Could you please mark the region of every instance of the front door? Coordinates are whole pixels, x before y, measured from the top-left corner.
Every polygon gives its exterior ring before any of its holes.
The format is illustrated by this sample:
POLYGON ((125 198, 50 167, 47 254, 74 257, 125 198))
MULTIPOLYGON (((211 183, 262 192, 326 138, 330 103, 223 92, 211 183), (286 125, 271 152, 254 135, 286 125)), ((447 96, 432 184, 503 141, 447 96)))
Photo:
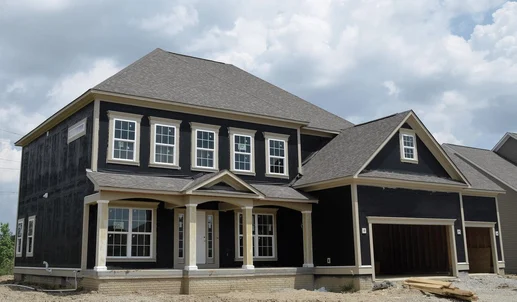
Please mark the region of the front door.
POLYGON ((196 253, 196 263, 199 264, 205 264, 206 262, 206 219, 205 212, 203 211, 197 211, 197 217, 196 236, 197 240, 196 253))

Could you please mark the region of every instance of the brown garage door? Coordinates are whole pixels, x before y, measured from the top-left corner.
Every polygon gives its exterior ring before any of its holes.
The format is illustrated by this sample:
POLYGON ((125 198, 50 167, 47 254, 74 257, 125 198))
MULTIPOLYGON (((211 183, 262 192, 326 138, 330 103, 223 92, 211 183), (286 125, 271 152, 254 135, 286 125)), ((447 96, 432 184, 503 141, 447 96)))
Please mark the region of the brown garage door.
POLYGON ((376 275, 449 275, 451 271, 450 266, 447 230, 445 226, 410 225, 373 224, 374 255, 376 275))

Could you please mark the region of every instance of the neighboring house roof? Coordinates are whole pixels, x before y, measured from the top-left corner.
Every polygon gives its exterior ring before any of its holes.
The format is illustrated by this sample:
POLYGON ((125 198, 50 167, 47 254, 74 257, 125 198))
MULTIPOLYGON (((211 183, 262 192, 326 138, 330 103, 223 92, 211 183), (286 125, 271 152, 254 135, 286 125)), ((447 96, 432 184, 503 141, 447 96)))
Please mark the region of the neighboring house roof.
POLYGON ((232 65, 168 52, 161 49, 157 49, 150 53, 93 88, 94 90, 149 98, 210 108, 222 109, 256 115, 275 117, 308 123, 309 127, 319 129, 337 131, 353 126, 353 124, 321 108, 283 90, 232 65))
POLYGON ((514 138, 512 139, 517 140, 517 133, 507 132, 499 141, 494 147, 491 151, 498 152, 500 148, 504 145, 509 138, 514 138))
POLYGON ((455 150, 450 147, 450 145, 444 144, 444 149, 454 163, 460 170, 470 183, 472 189, 476 190, 495 191, 504 191, 504 190, 480 172, 457 154, 455 150))
MULTIPOLYGON (((182 194, 197 186, 202 183, 211 179, 216 179, 220 176, 230 172, 223 170, 218 172, 206 174, 196 179, 137 175, 131 174, 124 174, 101 172, 95 172, 87 170, 87 176, 95 186, 97 190, 102 188, 119 189, 133 189, 145 191, 152 191, 177 193, 182 194)), ((253 194, 262 198, 295 202, 307 202, 312 203, 317 201, 306 194, 298 192, 295 188, 284 185, 260 184, 248 184, 239 178, 240 181, 251 187, 253 191, 261 194, 253 194)), ((217 189, 209 191, 212 193, 231 193, 231 191, 222 191, 217 189)), ((236 191, 237 194, 243 194, 243 192, 236 191)))
POLYGON ((517 166, 506 160, 491 150, 448 144, 443 144, 447 147, 453 150, 461 158, 470 164, 482 170, 511 188, 517 192, 517 166))
POLYGON ((383 171, 368 171, 360 174, 361 177, 370 178, 374 178, 378 179, 380 178, 400 180, 429 183, 451 185, 460 185, 466 186, 465 184, 460 182, 444 178, 431 175, 425 175, 409 173, 403 173, 383 171))
POLYGON ((390 136, 397 127, 404 121, 411 111, 407 111, 383 118, 349 128, 343 131, 313 156, 314 157, 303 166, 303 176, 295 182, 295 186, 300 186, 335 179, 352 176, 358 172, 377 150, 390 136))

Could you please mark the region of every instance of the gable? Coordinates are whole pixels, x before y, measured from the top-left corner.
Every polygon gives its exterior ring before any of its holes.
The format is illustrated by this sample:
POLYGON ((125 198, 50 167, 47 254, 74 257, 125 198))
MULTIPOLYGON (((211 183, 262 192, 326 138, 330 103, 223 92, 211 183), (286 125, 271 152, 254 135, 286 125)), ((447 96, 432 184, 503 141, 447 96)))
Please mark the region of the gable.
MULTIPOLYGON (((398 172, 436 176, 442 178, 451 178, 447 172, 425 144, 420 138, 418 134, 415 134, 416 140, 416 145, 418 161, 413 163, 402 161, 400 151, 401 145, 399 136, 399 132, 396 132, 388 142, 372 160, 363 171, 379 171, 398 172)), ((408 129, 412 129, 409 124, 405 123, 401 128, 408 129)))
POLYGON ((495 152, 499 155, 512 163, 517 165, 517 141, 514 137, 510 136, 508 136, 508 137, 503 144, 499 146, 497 150, 495 152))
POLYGON ((222 170, 216 173, 206 174, 196 179, 182 190, 187 194, 192 194, 197 191, 216 190, 231 192, 249 193, 262 198, 264 197, 262 193, 238 177, 234 174, 227 170, 222 170))

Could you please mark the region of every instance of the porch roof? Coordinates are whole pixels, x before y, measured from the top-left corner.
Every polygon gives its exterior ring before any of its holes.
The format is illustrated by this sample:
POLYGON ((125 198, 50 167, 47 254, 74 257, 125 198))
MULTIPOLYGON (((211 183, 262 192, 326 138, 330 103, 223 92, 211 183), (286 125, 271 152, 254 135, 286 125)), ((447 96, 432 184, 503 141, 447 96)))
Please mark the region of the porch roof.
POLYGON ((206 181, 215 180, 220 176, 224 174, 230 174, 254 190, 249 192, 213 189, 205 190, 208 188, 202 187, 199 191, 195 190, 190 194, 197 192, 219 194, 234 194, 239 196, 248 195, 257 199, 270 200, 279 200, 289 202, 316 203, 317 200, 304 193, 302 193, 293 188, 286 185, 262 184, 250 184, 239 178, 232 173, 225 170, 214 173, 210 173, 194 179, 190 178, 183 178, 126 174, 103 172, 95 172, 88 170, 87 175, 94 185, 96 191, 103 190, 111 190, 116 191, 117 189, 124 190, 126 189, 137 190, 144 192, 150 192, 154 191, 175 193, 178 194, 187 194, 188 191, 206 181), (261 195, 256 194, 258 191, 261 195))

